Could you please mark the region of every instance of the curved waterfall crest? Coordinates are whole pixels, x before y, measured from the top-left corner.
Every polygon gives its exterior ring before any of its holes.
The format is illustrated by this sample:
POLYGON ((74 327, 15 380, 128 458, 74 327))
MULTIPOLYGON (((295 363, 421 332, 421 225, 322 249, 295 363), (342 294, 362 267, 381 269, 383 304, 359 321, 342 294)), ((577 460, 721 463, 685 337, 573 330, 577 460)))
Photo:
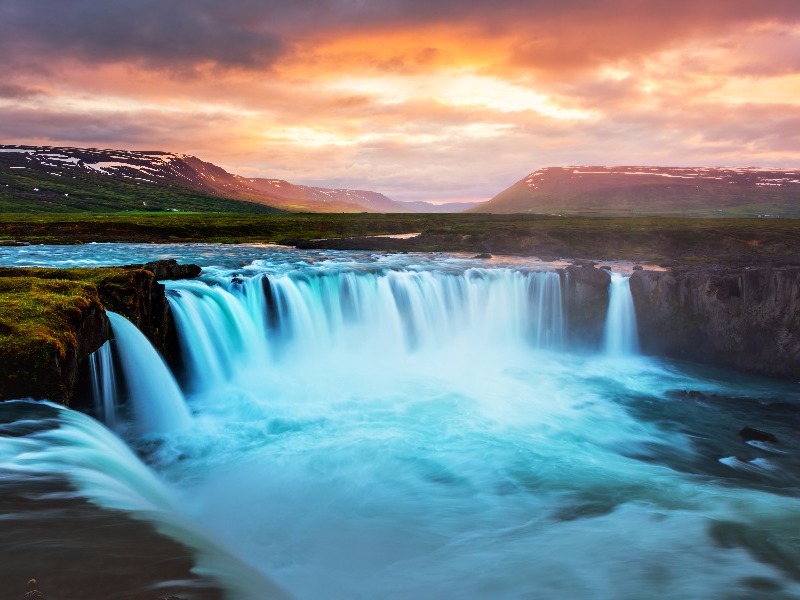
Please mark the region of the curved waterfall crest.
POLYGON ((339 270, 312 273, 258 274, 248 277, 168 282, 168 297, 180 337, 185 362, 194 389, 207 389, 232 378, 240 367, 256 363, 266 365, 295 356, 319 355, 345 348, 354 353, 402 356, 411 352, 454 344, 482 347, 491 342, 505 345, 522 344, 544 349, 559 349, 564 342, 565 328, 560 274, 556 272, 473 268, 460 272, 428 270, 339 270))

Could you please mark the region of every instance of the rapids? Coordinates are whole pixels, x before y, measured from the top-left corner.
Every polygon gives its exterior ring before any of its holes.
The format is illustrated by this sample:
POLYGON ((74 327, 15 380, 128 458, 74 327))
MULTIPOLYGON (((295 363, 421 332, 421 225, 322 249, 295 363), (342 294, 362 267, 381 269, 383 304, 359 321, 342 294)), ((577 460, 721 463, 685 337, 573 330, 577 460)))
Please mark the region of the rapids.
MULTIPOLYGON (((12 472, 57 472, 69 478, 80 494, 103 507, 129 512, 196 551, 199 570, 217 578, 233 599, 279 597, 282 591, 301 599, 399 598, 535 599, 800 597, 800 445, 797 441, 797 384, 766 381, 638 355, 633 308, 625 276, 614 273, 604 347, 578 352, 566 345, 562 290, 554 265, 519 259, 479 261, 452 255, 406 255, 354 252, 304 252, 259 246, 164 246, 119 244, 106 247, 0 248, 0 263, 70 266, 101 260, 118 265, 173 256, 205 267, 199 280, 165 282, 183 350, 177 395, 133 332, 115 316, 113 349, 130 401, 115 408, 116 430, 128 446, 87 417, 59 410, 57 433, 0 438, 1 467, 12 472), (775 432, 782 444, 746 444, 736 433, 745 425, 775 432), (186 409, 176 421, 147 417, 163 398, 186 409), (145 372, 150 381, 144 389, 132 384, 145 372)), ((117 392, 103 388, 112 360, 97 357, 95 386, 101 399, 117 392)))

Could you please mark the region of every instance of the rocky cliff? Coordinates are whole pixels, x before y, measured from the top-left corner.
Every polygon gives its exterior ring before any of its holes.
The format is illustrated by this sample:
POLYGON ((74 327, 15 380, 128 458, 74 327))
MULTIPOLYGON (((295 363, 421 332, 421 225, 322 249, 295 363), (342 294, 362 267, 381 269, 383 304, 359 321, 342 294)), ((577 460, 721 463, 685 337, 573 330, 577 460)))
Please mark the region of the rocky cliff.
POLYGON ((564 307, 567 325, 567 341, 572 346, 598 347, 602 340, 604 326, 609 300, 609 294, 610 274, 605 270, 596 268, 590 264, 576 264, 563 269, 562 288, 564 292, 564 307))
POLYGON ((111 337, 111 329, 105 313, 106 309, 122 314, 134 323, 162 353, 167 354, 172 350, 171 321, 164 286, 157 280, 195 277, 201 269, 194 265, 179 265, 173 260, 138 265, 91 269, 0 268, 0 296, 4 309, 0 322, 0 400, 29 397, 68 403, 73 399, 86 372, 85 359, 111 337))
POLYGON ((667 271, 636 271, 631 278, 631 289, 636 307, 641 347, 645 352, 767 375, 787 377, 800 377, 800 268, 792 266, 759 266, 734 268, 713 267, 677 268, 667 271))

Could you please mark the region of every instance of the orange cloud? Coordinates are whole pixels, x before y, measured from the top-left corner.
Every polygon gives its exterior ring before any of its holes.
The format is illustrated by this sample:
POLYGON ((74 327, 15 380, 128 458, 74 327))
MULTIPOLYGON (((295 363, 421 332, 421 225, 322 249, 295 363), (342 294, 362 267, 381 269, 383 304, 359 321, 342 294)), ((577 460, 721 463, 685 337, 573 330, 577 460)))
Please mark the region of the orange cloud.
POLYGON ((350 3, 231 0, 225 4, 208 0, 138 0, 110 4, 101 12, 91 0, 73 2, 8 0, 0 5, 0 50, 7 59, 0 94, 0 136, 3 141, 173 150, 192 153, 242 174, 285 178, 299 183, 375 189, 397 199, 440 199, 490 196, 538 166, 564 164, 800 164, 800 25, 800 4, 794 1, 719 0, 700 3, 692 1, 579 0, 481 3, 459 0, 350 3))

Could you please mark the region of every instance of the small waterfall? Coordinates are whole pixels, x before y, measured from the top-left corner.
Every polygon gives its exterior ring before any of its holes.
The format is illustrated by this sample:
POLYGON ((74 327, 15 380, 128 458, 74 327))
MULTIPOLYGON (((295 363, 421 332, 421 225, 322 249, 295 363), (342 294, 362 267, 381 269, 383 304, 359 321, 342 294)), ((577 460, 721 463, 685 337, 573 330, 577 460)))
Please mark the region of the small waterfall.
POLYGON ((638 353, 638 337, 635 308, 630 289, 630 277, 617 273, 612 273, 611 278, 609 304, 605 327, 604 351, 606 355, 619 357, 632 355, 638 353))
POLYGON ((490 343, 503 346, 525 344, 544 349, 559 349, 564 339, 564 323, 559 273, 549 272, 473 268, 460 272, 401 270, 298 272, 276 276, 260 273, 248 278, 168 282, 168 298, 176 322, 190 379, 196 390, 209 389, 234 378, 238 370, 255 365, 263 366, 284 359, 308 360, 311 356, 353 355, 364 361, 373 356, 401 356, 416 351, 454 344, 484 352, 490 343))
POLYGON ((178 385, 166 364, 144 335, 131 323, 125 318, 110 311, 106 311, 115 336, 115 348, 125 376, 128 394, 133 405, 138 426, 144 433, 166 433, 187 427, 192 420, 178 385))
POLYGON ((110 429, 115 429, 117 425, 116 409, 117 403, 117 386, 110 340, 104 344, 96 351, 90 355, 89 360, 93 398, 95 406, 95 413, 110 429))

